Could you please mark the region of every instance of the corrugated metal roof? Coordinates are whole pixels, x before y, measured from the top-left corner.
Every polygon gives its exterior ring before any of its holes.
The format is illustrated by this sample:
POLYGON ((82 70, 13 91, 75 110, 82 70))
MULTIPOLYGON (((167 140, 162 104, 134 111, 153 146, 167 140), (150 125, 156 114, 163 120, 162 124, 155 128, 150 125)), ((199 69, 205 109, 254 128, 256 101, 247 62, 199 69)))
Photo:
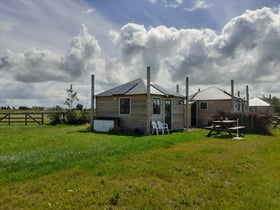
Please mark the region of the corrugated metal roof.
MULTIPOLYGON (((191 100, 230 100, 231 98, 231 94, 221 89, 214 86, 213 86, 206 89, 197 92, 191 97, 191 100)), ((240 99, 242 98, 239 98, 235 97, 235 98, 240 99)))
POLYGON ((250 99, 249 102, 249 106, 253 107, 254 106, 260 106, 267 107, 272 106, 270 104, 261 99, 257 97, 250 99))
MULTIPOLYGON (((104 96, 123 95, 129 95, 146 94, 147 92, 147 81, 141 78, 137 79, 119 86, 103 92, 99 94, 96 95, 98 96, 104 96)), ((174 91, 162 87, 156 84, 151 84, 150 90, 151 94, 158 95, 173 96, 180 97, 184 97, 184 96, 179 94, 174 91)))

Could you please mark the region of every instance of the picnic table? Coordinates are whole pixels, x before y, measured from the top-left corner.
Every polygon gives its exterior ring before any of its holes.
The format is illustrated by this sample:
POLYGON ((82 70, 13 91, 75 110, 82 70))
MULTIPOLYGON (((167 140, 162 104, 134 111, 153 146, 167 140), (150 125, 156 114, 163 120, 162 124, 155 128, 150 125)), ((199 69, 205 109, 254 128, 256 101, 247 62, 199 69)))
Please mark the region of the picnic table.
POLYGON ((280 116, 274 116, 272 122, 271 122, 273 126, 273 128, 276 128, 279 123, 280 125, 280 116))
POLYGON ((207 137, 210 137, 215 130, 215 135, 221 134, 220 133, 221 131, 225 131, 228 132, 228 133, 231 138, 233 137, 232 134, 233 131, 238 131, 238 130, 246 127, 238 125, 238 120, 216 120, 211 122, 211 126, 207 127, 206 128, 210 129, 209 134, 208 132, 207 137))

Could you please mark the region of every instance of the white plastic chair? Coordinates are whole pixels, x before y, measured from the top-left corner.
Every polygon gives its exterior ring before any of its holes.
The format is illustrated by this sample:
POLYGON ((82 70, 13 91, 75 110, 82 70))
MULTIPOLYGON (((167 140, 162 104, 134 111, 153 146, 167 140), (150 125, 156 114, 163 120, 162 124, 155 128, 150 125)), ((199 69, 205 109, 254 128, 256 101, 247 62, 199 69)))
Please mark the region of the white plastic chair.
POLYGON ((159 121, 157 121, 158 128, 161 129, 162 129, 163 135, 165 131, 169 134, 169 130, 168 125, 167 123, 163 123, 159 121))
POLYGON ((153 135, 155 131, 158 136, 160 131, 161 132, 162 132, 163 135, 164 133, 164 127, 160 124, 159 124, 155 121, 151 121, 152 129, 152 133, 153 135))
POLYGON ((158 131, 158 127, 156 122, 155 121, 151 121, 152 130, 152 134, 154 134, 155 131, 157 135, 159 134, 158 131))

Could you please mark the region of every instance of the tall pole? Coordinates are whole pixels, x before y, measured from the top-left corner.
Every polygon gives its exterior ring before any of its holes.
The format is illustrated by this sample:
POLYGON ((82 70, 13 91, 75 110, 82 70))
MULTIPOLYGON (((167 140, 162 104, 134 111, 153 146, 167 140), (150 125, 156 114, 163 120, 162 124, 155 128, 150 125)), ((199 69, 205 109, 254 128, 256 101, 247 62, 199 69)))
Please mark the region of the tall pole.
POLYGON ((231 104, 232 110, 230 111, 234 112, 235 111, 234 108, 234 80, 231 80, 231 104))
POLYGON ((248 113, 249 111, 249 88, 247 84, 246 86, 246 107, 248 113))
POLYGON ((147 119, 146 124, 146 135, 150 135, 150 66, 148 66, 147 69, 147 106, 146 121, 147 119))
POLYGON ((94 93, 95 95, 94 90, 94 75, 91 75, 91 130, 95 129, 93 127, 93 123, 94 109, 94 93))
POLYGON ((188 117, 188 105, 189 107, 188 102, 189 88, 189 79, 190 78, 186 77, 186 95, 185 99, 186 101, 185 108, 185 112, 184 110, 185 114, 185 127, 187 131, 189 124, 188 120, 189 122, 188 117))

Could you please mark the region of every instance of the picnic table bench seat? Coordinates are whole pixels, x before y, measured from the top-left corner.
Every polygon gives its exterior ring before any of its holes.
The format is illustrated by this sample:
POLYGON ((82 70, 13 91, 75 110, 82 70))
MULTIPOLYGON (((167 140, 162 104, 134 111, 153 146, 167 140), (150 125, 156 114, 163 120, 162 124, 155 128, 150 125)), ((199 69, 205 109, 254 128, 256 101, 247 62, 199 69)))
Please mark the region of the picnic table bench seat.
POLYGON ((220 128, 222 126, 218 125, 215 126, 211 125, 213 126, 209 126, 203 127, 206 129, 220 128))
POLYGON ((278 124, 278 122, 276 121, 272 121, 271 123, 273 126, 273 128, 276 128, 278 124))
POLYGON ((236 126, 234 127, 230 127, 227 129, 231 130, 235 130, 244 129, 246 127, 244 126, 236 126))

